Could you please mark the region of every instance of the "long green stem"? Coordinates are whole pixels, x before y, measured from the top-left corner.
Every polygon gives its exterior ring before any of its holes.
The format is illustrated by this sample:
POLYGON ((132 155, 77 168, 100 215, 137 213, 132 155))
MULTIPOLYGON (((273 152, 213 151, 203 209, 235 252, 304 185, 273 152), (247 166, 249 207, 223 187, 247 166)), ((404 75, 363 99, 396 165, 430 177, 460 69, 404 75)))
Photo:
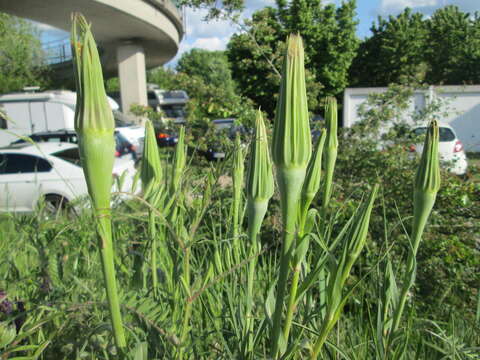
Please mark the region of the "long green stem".
POLYGON ((319 337, 313 348, 310 360, 316 360, 326 340, 331 329, 327 327, 328 322, 324 321, 321 328, 319 337))
POLYGON ((407 264, 405 276, 397 308, 395 309, 391 333, 395 332, 398 329, 409 291, 414 284, 416 276, 415 265, 415 261, 422 236, 425 227, 435 201, 436 194, 427 192, 421 193, 417 192, 416 196, 418 199, 417 201, 422 203, 422 206, 417 205, 414 209, 414 221, 412 229, 412 246, 410 249, 407 260, 407 264))
MULTIPOLYGON (((292 279, 290 290, 288 307, 287 308, 287 313, 283 331, 283 334, 286 341, 288 340, 294 313, 296 308, 297 302, 297 295, 298 285, 300 277, 301 266, 301 262, 296 264, 293 270, 293 274, 292 279)), ((300 217, 298 229, 298 238, 301 239, 304 235, 304 229, 307 216, 308 209, 310 205, 311 201, 307 201, 302 207, 300 217)))
POLYGON ((249 252, 248 257, 251 258, 248 266, 247 285, 247 303, 245 315, 245 327, 244 336, 248 337, 246 342, 246 347, 244 350, 244 357, 253 350, 253 345, 251 342, 251 335, 253 331, 253 321, 252 317, 253 299, 253 292, 256 262, 257 262, 255 255, 260 247, 258 237, 264 217, 266 213, 268 205, 268 200, 264 201, 254 201, 250 199, 247 204, 248 208, 249 216, 248 237, 249 241, 249 252))
MULTIPOLYGON (((187 300, 185 306, 184 315, 182 325, 182 330, 181 334, 180 339, 181 346, 179 354, 179 359, 182 359, 183 357, 185 346, 184 341, 185 343, 189 330, 189 325, 192 309, 192 303, 190 299, 191 293, 190 288, 186 289, 187 293, 187 300)), ((190 247, 185 248, 183 264, 183 273, 184 281, 186 286, 190 287, 190 247)))
POLYGON ((296 169, 292 171, 290 170, 278 169, 284 172, 282 176, 279 176, 279 187, 283 187, 284 199, 284 204, 282 204, 283 232, 283 239, 280 260, 280 268, 277 287, 275 310, 273 316, 273 325, 271 335, 271 352, 272 358, 276 358, 279 349, 278 347, 282 329, 281 322, 287 283, 289 274, 290 264, 294 247, 296 224, 298 208, 298 201, 300 197, 300 192, 305 174, 305 170, 297 171, 296 169))
POLYGON ((114 267, 114 262, 111 225, 109 213, 107 214, 103 213, 97 220, 98 221, 97 226, 100 244, 102 265, 103 269, 104 279, 106 286, 107 296, 114 335, 115 343, 121 353, 126 346, 126 343, 122 321, 116 283, 116 279, 114 267))
POLYGON ((252 239, 255 243, 251 243, 250 248, 249 257, 251 257, 248 267, 247 282, 247 290, 245 318, 245 326, 244 331, 245 343, 245 347, 243 350, 243 357, 247 358, 248 354, 253 351, 253 345, 252 341, 253 327, 254 323, 252 318, 253 300, 253 293, 256 263, 256 259, 254 256, 258 248, 255 244, 257 241, 256 239, 257 235, 253 235, 252 239))
POLYGON ((292 281, 290 289, 289 301, 287 311, 283 333, 285 339, 288 339, 290 331, 294 313, 296 308, 297 300, 297 293, 301 267, 299 263, 293 270, 293 274, 292 281))
POLYGON ((155 216, 151 210, 149 213, 149 232, 151 243, 151 263, 152 281, 152 285, 153 293, 156 298, 157 294, 158 288, 157 263, 157 240, 155 216))

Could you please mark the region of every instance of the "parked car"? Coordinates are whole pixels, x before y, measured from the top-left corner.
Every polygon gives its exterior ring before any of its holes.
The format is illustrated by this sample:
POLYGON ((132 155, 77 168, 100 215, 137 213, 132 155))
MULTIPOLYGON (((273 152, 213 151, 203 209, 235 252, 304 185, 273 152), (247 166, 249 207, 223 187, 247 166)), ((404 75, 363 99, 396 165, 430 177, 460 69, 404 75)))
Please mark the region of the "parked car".
MULTIPOLYGON (((29 212, 34 211, 42 200, 45 204, 46 208, 55 211, 65 208, 70 201, 88 195, 87 187, 83 171, 80 165, 79 147, 74 143, 41 142, 36 144, 21 143, 0 149, 0 211, 29 212)), ((127 159, 116 159, 112 174, 100 174, 100 176, 111 176, 115 178, 121 178, 123 182, 120 186, 112 181, 112 191, 131 191, 135 174, 134 161, 127 159)))
MULTIPOLYGON (((216 119, 211 121, 214 127, 216 132, 226 132, 226 136, 233 141, 235 138, 237 133, 246 134, 253 134, 252 130, 247 128, 242 125, 236 125, 235 122, 236 119, 232 118, 227 118, 223 119, 216 119)), ((221 160, 226 157, 226 150, 222 147, 220 142, 216 145, 212 146, 206 151, 203 152, 203 154, 207 160, 212 161, 221 160)))
MULTIPOLYGON (((451 172, 458 175, 463 175, 466 173, 468 165, 466 155, 462 143, 458 138, 453 128, 449 125, 444 123, 439 123, 439 156, 442 164, 451 172)), ((409 150, 413 153, 421 154, 423 150, 423 143, 419 143, 414 145, 411 145, 409 150)), ((417 139, 422 135, 426 134, 427 126, 416 127, 413 132, 417 139)))
POLYGON ((178 135, 171 130, 161 129, 157 129, 157 127, 155 130, 155 134, 157 141, 158 146, 163 147, 168 147, 175 146, 178 142, 178 135))
MULTIPOLYGON (((75 131, 71 130, 59 130, 61 131, 45 132, 41 132, 26 136, 35 142, 65 142, 77 144, 78 142, 78 137, 75 131)), ((137 159, 136 147, 129 142, 120 132, 116 131, 115 130, 114 134, 116 146, 115 151, 115 157, 121 157, 126 156, 130 154, 133 160, 137 159)), ((27 142, 25 137, 11 143, 14 144, 18 144, 27 142)))
POLYGON ((113 111, 115 122, 115 130, 117 131, 122 135, 135 147, 136 151, 137 157, 141 157, 143 150, 144 139, 145 133, 145 127, 141 125, 135 124, 131 118, 124 114, 118 111, 113 111))

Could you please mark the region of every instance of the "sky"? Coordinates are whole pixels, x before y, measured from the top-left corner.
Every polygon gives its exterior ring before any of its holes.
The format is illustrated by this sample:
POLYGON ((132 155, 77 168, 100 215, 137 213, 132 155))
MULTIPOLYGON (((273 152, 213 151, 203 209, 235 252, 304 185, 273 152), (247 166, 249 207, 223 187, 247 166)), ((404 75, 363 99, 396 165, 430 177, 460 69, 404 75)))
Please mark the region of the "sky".
MULTIPOLYGON (((356 34, 361 38, 369 37, 371 24, 380 16, 398 15, 406 6, 429 17, 436 9, 448 5, 457 5, 462 11, 472 13, 480 10, 480 0, 357 0, 357 19, 359 23, 356 34)), ((211 50, 224 50, 229 39, 234 33, 239 31, 238 26, 226 21, 212 21, 207 23, 203 20, 208 11, 204 10, 194 10, 186 8, 184 12, 186 20, 186 31, 176 57, 165 65, 173 68, 181 55, 193 48, 199 48, 211 50)), ((42 31, 42 42, 56 42, 67 38, 68 34, 47 25, 37 24, 42 31)), ((275 0, 246 0, 242 18, 249 18, 255 11, 267 6, 275 6, 275 0)), ((332 2, 340 4, 342 0, 324 0, 325 3, 332 2)))

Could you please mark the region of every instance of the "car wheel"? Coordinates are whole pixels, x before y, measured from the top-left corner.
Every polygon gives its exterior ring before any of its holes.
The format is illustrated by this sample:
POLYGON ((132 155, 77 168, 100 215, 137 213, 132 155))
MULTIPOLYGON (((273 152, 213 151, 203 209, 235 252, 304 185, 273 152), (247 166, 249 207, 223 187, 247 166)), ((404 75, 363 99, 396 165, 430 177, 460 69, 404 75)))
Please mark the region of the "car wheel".
POLYGON ((54 219, 62 215, 65 215, 69 217, 75 215, 75 211, 69 204, 68 200, 64 196, 54 194, 50 194, 45 196, 41 209, 43 216, 47 219, 54 219))

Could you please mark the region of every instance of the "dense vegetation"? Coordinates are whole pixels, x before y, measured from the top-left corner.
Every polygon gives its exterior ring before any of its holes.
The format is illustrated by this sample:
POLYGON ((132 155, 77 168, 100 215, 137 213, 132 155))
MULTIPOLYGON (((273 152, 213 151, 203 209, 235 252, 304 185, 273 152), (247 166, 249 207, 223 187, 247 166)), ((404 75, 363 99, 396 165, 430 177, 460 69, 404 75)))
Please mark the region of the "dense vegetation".
MULTIPOLYGON (((246 236, 246 219, 241 211, 239 241, 232 239, 232 159, 211 166, 195 165, 196 159, 187 158, 189 165, 185 168, 177 201, 179 214, 173 230, 182 232, 190 250, 192 277, 189 288, 182 283, 182 262, 186 250, 175 236, 159 220, 158 278, 160 295, 156 299, 151 290, 152 273, 149 264, 149 208, 140 200, 133 199, 114 208, 112 214, 118 284, 129 349, 148 345, 148 359, 171 358, 183 346, 186 358, 225 359, 237 358, 242 346, 243 309, 249 299, 245 297, 249 247, 246 236), (182 320, 189 302, 192 310, 188 337, 180 344, 182 320), (135 271, 138 258, 145 260, 140 273, 135 271), (235 261, 234 250, 242 255, 235 261)), ((43 359, 111 359, 116 351, 111 336, 93 215, 86 209, 77 216, 46 219, 42 212, 27 216, 3 215, 0 222, 0 297, 0 321, 10 321, 12 314, 17 325, 25 324, 14 338, 16 346, 25 346, 42 345, 43 359)), ((417 259, 417 282, 409 304, 407 319, 403 325, 409 336, 407 358, 414 358, 414 353, 423 359, 474 359, 479 356, 478 289, 480 285, 479 272, 478 229, 480 194, 474 183, 442 173, 442 187, 417 259)), ((374 344, 379 293, 385 283, 382 260, 388 253, 398 276, 402 274, 408 241, 401 224, 409 230, 415 165, 399 147, 380 153, 373 144, 352 141, 340 136, 340 148, 328 228, 337 233, 347 221, 368 185, 379 180, 382 186, 381 195, 373 210, 366 248, 353 272, 349 285, 362 278, 346 306, 346 311, 336 330, 329 338, 325 358, 332 356, 342 359, 375 359, 374 344)), ((275 195, 263 226, 254 283, 253 316, 260 337, 266 339, 262 324, 269 285, 274 281, 280 248, 280 215, 278 195, 275 195)), ((312 305, 319 295, 316 291, 297 307, 302 323, 292 327, 292 339, 298 339, 316 328, 318 312, 312 305)), ((168 179, 171 172, 171 152, 162 152, 162 165, 168 179)), ((308 255, 308 262, 313 264, 320 253, 314 245, 308 255)), ((266 344, 262 341, 254 358, 263 358, 266 344)), ((319 225, 312 233, 320 237, 326 229, 319 225)))
POLYGON ((143 360, 157 358, 188 359, 302 359, 412 359, 474 359, 480 356, 478 251, 475 247, 479 212, 478 186, 439 171, 438 151, 438 124, 431 121, 420 162, 408 157, 401 142, 388 143, 380 152, 375 139, 364 137, 365 129, 384 120, 383 106, 367 110, 363 123, 337 137, 337 111, 335 98, 325 100, 326 128, 312 150, 307 105, 302 42, 298 34, 288 37, 278 109, 271 141, 259 111, 255 119, 255 137, 250 139, 249 167, 245 175, 243 147, 238 136, 234 150, 225 161, 209 166, 198 166, 187 156, 183 127, 174 154, 158 152, 152 125, 147 122, 144 155, 138 174, 143 190, 141 196, 134 195, 110 208, 110 184, 102 174, 111 172, 111 160, 96 153, 112 153, 113 119, 106 100, 95 44, 85 19, 76 15, 72 39, 75 43, 76 79, 80 99, 75 118, 83 166, 88 183, 92 207, 53 216, 41 208, 31 216, 6 214, 1 218, 0 348, 4 359, 109 359, 114 358, 143 360), (438 193, 438 200, 424 236, 423 230, 438 193), (278 178, 274 185, 272 165, 278 178), (96 72, 96 77, 82 75, 96 72))
POLYGON ((34 25, 22 19, 12 16, 6 14, 0 13, 0 68, 2 69, 0 73, 0 93, 3 93, 21 90, 24 86, 44 86, 48 84, 46 69, 44 65, 44 56, 39 38, 39 34, 34 25))
MULTIPOLYGON (((310 211, 293 217, 300 230, 292 258, 286 258, 281 243, 298 230, 285 229, 284 184, 276 187, 259 234, 249 222, 259 209, 250 207, 252 201, 269 200, 273 179, 262 195, 252 183, 250 172, 243 167, 262 151, 266 162, 267 136, 263 136, 263 147, 255 148, 264 121, 251 109, 263 101, 242 93, 242 84, 233 82, 225 54, 195 50, 185 55, 176 73, 161 68, 149 74, 150 79, 166 88, 185 89, 193 97, 189 105, 192 128, 216 117, 235 116, 256 129, 257 134, 244 140, 252 146, 248 155, 238 140, 224 162, 207 163, 185 153, 183 129, 176 150, 157 150, 154 140, 147 140, 145 156, 154 166, 141 166, 138 176, 145 192, 140 196, 121 197, 111 211, 112 231, 107 237, 103 232, 105 207, 95 203, 75 213, 51 215, 40 208, 34 215, 3 214, 0 220, 0 359, 100 359, 125 358, 139 360, 168 358, 183 359, 261 359, 282 354, 284 359, 307 358, 317 347, 320 359, 477 359, 480 355, 480 276, 479 243, 480 191, 477 183, 468 178, 462 179, 442 171, 436 203, 417 253, 412 251, 414 178, 419 163, 404 150, 410 140, 399 125, 382 139, 388 146, 380 148, 374 135, 379 126, 405 105, 408 89, 394 87, 387 94, 371 98, 371 108, 364 109, 363 122, 351 130, 340 130, 337 144, 334 99, 309 101, 315 110, 327 108, 328 136, 316 144, 314 152, 322 164, 321 145, 325 143, 320 196, 313 197, 310 211), (112 297, 105 294, 105 265, 109 261, 115 266, 124 340, 119 340, 118 327, 111 325, 112 297), (288 294, 279 301, 279 268, 285 270, 284 286, 291 291, 297 281, 299 302, 291 304, 288 294), (113 238, 113 253, 105 257, 99 238, 113 238), (403 289, 406 306, 397 325, 393 321, 403 289), (368 235, 358 237, 354 229, 365 229, 366 213, 370 216, 368 235), (274 330, 283 322, 291 327, 278 333, 274 330), (223 75, 211 73, 219 67, 223 75), (223 80, 226 92, 219 91, 223 80), (407 286, 412 275, 416 281, 407 286), (333 188, 326 190, 333 179, 333 188)), ((254 16, 265 30, 275 25, 284 36, 296 22, 294 16, 307 16, 314 1, 299 1, 296 8, 279 1, 279 9, 266 9, 254 16)), ((345 77, 348 67, 343 61, 329 86, 325 87, 331 95, 346 87, 345 77)), ((271 73, 275 81, 263 83, 273 89, 268 93, 270 110, 281 78, 256 55, 257 67, 271 73)), ((317 68, 305 73, 309 98, 322 93, 317 79, 323 72, 317 68)), ((318 11, 317 16, 331 16, 331 31, 335 31, 341 9, 330 5, 318 11)), ((272 139, 270 125, 266 122, 269 143, 278 150, 289 138, 279 139, 280 129, 272 139)), ((301 166, 306 167, 310 133, 304 126, 301 146, 304 151, 301 166)), ((408 67, 394 80, 414 79, 417 84, 419 68, 408 67)), ((77 111, 77 131, 92 136, 87 124, 78 121, 83 115, 77 111)), ((399 16, 419 26, 424 20, 407 12, 399 16)), ((112 126, 109 116, 93 118, 95 126, 112 126)), ((294 103, 303 122, 308 123, 306 107, 294 103)), ((277 66, 287 44, 276 42, 277 66)), ((289 119, 279 106, 275 126, 289 119)), ((276 150, 277 173, 283 171, 281 155, 276 150)), ((307 62, 315 42, 306 40, 307 62)), ((347 2, 345 11, 353 14, 353 2, 347 2)), ((84 85, 79 75, 76 87, 85 91, 84 85)), ((478 176, 478 168, 473 167, 471 176, 478 176)), ((224 2, 236 8, 239 1, 224 2)), ((106 172, 103 165, 96 168, 106 172)))

